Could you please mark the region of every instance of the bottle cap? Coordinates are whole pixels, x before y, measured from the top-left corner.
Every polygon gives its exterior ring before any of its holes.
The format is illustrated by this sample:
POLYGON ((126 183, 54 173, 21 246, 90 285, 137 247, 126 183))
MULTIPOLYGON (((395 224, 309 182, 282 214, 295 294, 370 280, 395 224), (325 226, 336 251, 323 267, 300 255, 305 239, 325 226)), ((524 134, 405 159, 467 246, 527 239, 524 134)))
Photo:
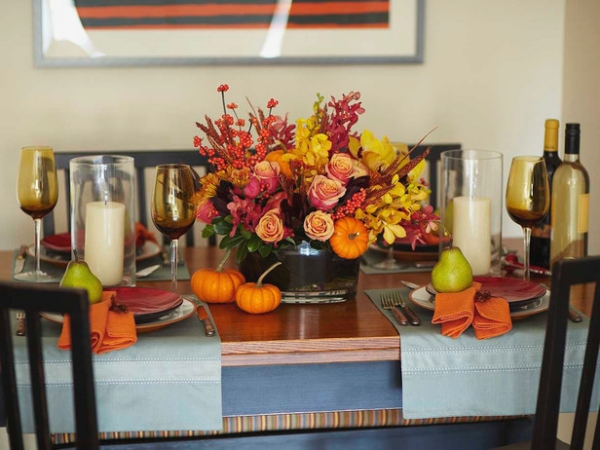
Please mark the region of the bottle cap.
POLYGON ((580 123, 566 123, 565 140, 565 154, 579 154, 580 140, 580 123))
POLYGON ((559 121, 555 119, 547 119, 545 122, 544 150, 546 152, 558 152, 558 135, 559 121))

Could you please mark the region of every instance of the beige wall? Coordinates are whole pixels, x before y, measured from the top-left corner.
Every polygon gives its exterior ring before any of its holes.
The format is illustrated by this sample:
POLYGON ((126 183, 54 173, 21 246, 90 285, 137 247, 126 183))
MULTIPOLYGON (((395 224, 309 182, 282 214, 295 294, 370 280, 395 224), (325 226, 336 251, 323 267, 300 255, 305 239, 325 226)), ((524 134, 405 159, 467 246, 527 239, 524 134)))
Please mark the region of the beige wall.
MULTIPOLYGON (((246 95, 259 105, 274 97, 280 101, 280 111, 290 111, 291 117, 306 116, 309 112, 316 92, 338 96, 351 90, 360 90, 367 111, 360 124, 380 135, 387 132, 392 140, 417 141, 432 128, 438 127, 427 142, 457 141, 468 147, 502 151, 505 156, 505 180, 512 155, 541 153, 544 120, 548 117, 561 118, 565 0, 452 0, 426 0, 425 63, 417 65, 242 67, 213 66, 201 67, 90 68, 37 69, 33 66, 32 43, 32 0, 1 0, 0 5, 0 53, 2 60, 0 71, 0 201, 4 208, 3 232, 0 236, 0 249, 13 249, 19 244, 32 241, 33 229, 30 219, 17 208, 14 195, 19 151, 25 144, 48 144, 58 151, 122 149, 163 149, 190 148, 196 129, 194 123, 206 113, 218 116, 221 105, 215 87, 225 82, 231 86, 230 98, 242 106, 246 95)), ((520 236, 520 229, 504 214, 503 223, 504 236, 520 236)))
POLYGON ((600 3, 596 0, 567 0, 565 27, 565 40, 563 82, 563 117, 565 121, 580 122, 582 130, 581 145, 581 159, 590 174, 591 193, 590 202, 589 254, 600 254, 600 227, 598 221, 600 217, 600 179, 597 174, 600 161, 600 32, 598 25, 600 18, 600 3))

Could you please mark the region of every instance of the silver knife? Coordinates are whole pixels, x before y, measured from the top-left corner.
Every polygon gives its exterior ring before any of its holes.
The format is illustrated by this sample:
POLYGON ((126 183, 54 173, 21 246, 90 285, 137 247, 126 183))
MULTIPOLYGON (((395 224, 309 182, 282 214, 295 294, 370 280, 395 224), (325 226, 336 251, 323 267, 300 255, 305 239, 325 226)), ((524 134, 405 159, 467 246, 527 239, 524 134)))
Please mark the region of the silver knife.
POLYGON ((205 331, 206 336, 215 336, 215 329, 209 316, 204 306, 205 305, 199 305, 197 309, 197 314, 200 321, 204 323, 205 331))
POLYGON ((157 270, 161 268, 162 266, 161 264, 157 264, 140 270, 136 272, 136 277, 139 278, 143 278, 149 276, 157 270))
POLYGON ((395 292, 395 296, 396 300, 400 307, 403 311, 405 315, 413 326, 418 326, 422 323, 420 319, 414 312, 406 303, 401 293, 395 292))
POLYGON ((420 285, 410 282, 402 280, 399 281, 407 287, 411 289, 416 289, 420 287, 420 285))
POLYGON ((22 245, 19 250, 19 253, 16 258, 14 267, 13 274, 17 274, 21 272, 23 270, 28 247, 27 245, 22 245))

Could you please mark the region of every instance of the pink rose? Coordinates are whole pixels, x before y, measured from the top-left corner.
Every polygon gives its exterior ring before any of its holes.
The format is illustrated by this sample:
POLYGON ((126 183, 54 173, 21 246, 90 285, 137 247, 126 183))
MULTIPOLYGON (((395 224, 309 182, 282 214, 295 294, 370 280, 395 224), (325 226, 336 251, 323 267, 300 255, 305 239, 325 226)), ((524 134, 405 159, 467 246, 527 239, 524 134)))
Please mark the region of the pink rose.
POLYGON ((247 185, 243 188, 243 192, 246 197, 252 199, 256 198, 260 193, 260 182, 258 178, 254 177, 252 177, 249 181, 247 185))
POLYGON ((316 175, 309 189, 308 194, 311 205, 323 211, 331 210, 337 203, 342 196, 346 193, 346 189, 340 181, 336 179, 330 179, 323 175, 316 175))
POLYGON ((254 174, 266 187, 267 192, 272 193, 278 188, 279 184, 279 180, 280 168, 279 163, 264 160, 254 166, 254 174))
POLYGON ((282 240, 284 236, 284 229, 283 222, 276 209, 268 211, 263 215, 259 221, 255 231, 259 238, 268 243, 276 243, 282 240))
POLYGON ((210 224, 213 218, 219 215, 218 211, 215 209, 210 200, 206 200, 205 202, 201 204, 197 211, 196 215, 196 219, 204 223, 210 224))
POLYGON ((347 184, 350 179, 353 175, 354 169, 354 160, 347 154, 343 153, 339 153, 333 155, 325 168, 326 172, 330 177, 341 181, 344 185, 347 184))
POLYGON ((334 231, 334 222, 330 215, 321 211, 314 211, 305 218, 304 225, 304 229, 307 236, 311 239, 317 240, 325 242, 331 237, 334 231))

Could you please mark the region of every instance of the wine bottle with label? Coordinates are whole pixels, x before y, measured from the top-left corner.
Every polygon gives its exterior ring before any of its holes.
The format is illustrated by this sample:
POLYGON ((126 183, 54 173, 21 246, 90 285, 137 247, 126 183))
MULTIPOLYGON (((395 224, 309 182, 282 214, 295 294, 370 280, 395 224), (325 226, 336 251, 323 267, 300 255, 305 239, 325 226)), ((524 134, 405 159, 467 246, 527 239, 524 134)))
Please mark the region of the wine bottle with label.
POLYGON ((551 224, 552 228, 551 247, 551 264, 561 259, 568 258, 579 258, 587 255, 588 243, 589 211, 589 176, 586 170, 580 162, 580 125, 576 123, 568 123, 566 127, 564 156, 563 161, 556 170, 553 178, 552 191, 552 213, 551 224))
MULTIPOLYGON (((550 208, 546 216, 532 228, 530 251, 530 257, 531 265, 549 268, 550 264, 551 230, 551 214, 552 208, 550 208)), ((555 119, 547 119, 545 122, 545 132, 543 156, 548 174, 548 180, 550 188, 552 189, 553 176, 561 161, 558 155, 558 145, 559 121, 555 119)))

